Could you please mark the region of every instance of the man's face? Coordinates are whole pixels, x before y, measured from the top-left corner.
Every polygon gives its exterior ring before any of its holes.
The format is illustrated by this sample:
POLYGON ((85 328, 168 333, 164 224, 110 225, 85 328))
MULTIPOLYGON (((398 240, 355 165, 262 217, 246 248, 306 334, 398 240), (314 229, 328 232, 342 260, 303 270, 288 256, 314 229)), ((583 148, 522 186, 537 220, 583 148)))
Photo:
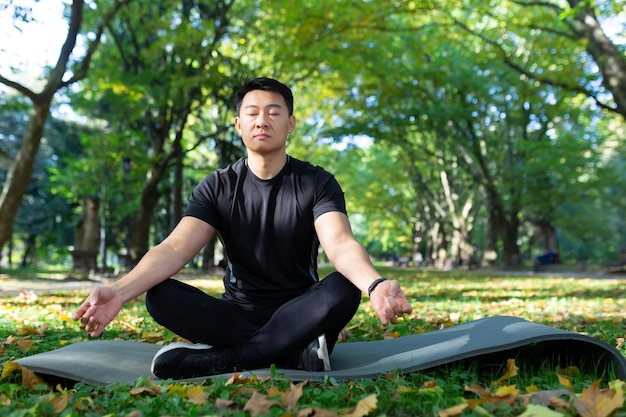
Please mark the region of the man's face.
POLYGON ((243 140, 244 144, 249 152, 255 152, 261 154, 266 154, 278 151, 284 151, 285 146, 288 135, 292 132, 295 126, 295 117, 290 114, 283 97, 279 93, 260 90, 254 90, 247 93, 244 97, 240 107, 239 114, 235 119, 235 125, 243 140))

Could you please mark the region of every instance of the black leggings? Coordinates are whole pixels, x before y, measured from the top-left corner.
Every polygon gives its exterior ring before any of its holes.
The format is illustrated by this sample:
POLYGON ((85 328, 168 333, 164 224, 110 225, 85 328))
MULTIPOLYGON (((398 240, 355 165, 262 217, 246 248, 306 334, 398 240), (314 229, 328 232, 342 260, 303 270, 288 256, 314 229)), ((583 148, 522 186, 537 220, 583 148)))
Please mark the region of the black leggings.
POLYGON ((168 279, 147 292, 146 303, 148 311, 157 322, 182 337, 194 343, 203 343, 222 348, 232 347, 236 349, 236 369, 250 369, 268 366, 273 363, 280 363, 289 355, 299 351, 322 334, 326 336, 329 352, 333 349, 340 332, 353 317, 360 303, 361 293, 357 288, 339 273, 335 272, 311 286, 305 293, 277 307, 263 308, 252 305, 242 306, 209 296, 197 288, 173 279, 168 279))

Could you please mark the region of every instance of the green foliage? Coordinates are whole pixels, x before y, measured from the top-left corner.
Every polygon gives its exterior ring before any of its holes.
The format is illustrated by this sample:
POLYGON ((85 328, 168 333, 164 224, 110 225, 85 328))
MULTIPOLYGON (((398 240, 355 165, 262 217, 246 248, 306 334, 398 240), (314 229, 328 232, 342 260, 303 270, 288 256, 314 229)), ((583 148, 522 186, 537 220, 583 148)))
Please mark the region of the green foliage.
MULTIPOLYGON (((173 227, 173 214, 201 177, 245 154, 232 124, 234 91, 243 79, 257 75, 275 76, 294 87, 298 127, 289 140, 289 153, 323 166, 336 175, 343 187, 359 239, 377 255, 431 248, 438 239, 449 253, 457 246, 488 250, 492 230, 500 230, 499 250, 508 245, 529 253, 544 249, 532 241, 536 222, 548 223, 557 229, 563 256, 569 260, 582 255, 595 261, 614 259, 623 242, 624 121, 601 109, 612 102, 585 42, 574 30, 575 12, 566 3, 474 1, 450 2, 337 2, 323 0, 286 2, 270 0, 260 6, 254 2, 132 2, 107 27, 106 36, 94 57, 90 76, 68 94, 72 110, 82 116, 83 126, 58 136, 67 140, 67 147, 45 153, 37 164, 47 169, 51 183, 34 181, 33 190, 52 192, 50 197, 36 199, 61 214, 64 226, 77 220, 70 208, 84 195, 96 195, 102 199, 107 221, 107 244, 116 251, 127 242, 131 218, 151 207, 152 241, 158 241, 173 227), (172 171, 182 157, 185 181, 179 186, 172 171), (362 149, 352 144, 365 137, 374 145, 362 149), (130 172, 124 171, 124 160, 132 160, 130 172)), ((615 0, 592 5, 600 21, 608 21, 624 8, 623 1, 615 0)), ((70 227, 38 229, 44 240, 67 243, 70 227)), ((43 205, 26 204, 20 228, 42 212, 43 205)), ((106 4, 86 10, 84 27, 92 28, 106 4)), ((0 136, 0 149, 7 151, 12 142, 0 136)), ((3 110, 15 105, 1 94, 3 110)))

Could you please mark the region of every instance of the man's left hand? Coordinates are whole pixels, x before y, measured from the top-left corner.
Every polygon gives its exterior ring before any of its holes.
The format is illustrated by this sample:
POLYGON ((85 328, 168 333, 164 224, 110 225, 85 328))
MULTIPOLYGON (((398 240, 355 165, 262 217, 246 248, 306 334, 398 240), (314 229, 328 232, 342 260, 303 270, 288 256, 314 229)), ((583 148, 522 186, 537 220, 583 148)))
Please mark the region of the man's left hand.
POLYGON ((386 280, 377 285, 370 295, 370 301, 376 313, 385 327, 390 323, 396 324, 399 317, 412 312, 412 308, 406 296, 402 290, 398 282, 394 280, 386 280))

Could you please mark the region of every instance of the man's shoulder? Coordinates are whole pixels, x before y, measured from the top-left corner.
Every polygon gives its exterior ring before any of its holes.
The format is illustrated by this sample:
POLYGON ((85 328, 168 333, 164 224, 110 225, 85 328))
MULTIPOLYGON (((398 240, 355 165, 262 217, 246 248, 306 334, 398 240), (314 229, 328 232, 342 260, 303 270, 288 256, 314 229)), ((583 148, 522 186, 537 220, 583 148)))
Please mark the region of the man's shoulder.
POLYGON ((216 169, 209 174, 205 176, 198 186, 201 189, 220 189, 229 188, 229 184, 234 184, 237 182, 237 178, 240 177, 245 166, 245 158, 242 158, 237 161, 220 168, 216 169))
POLYGON ((224 175, 235 173, 240 174, 246 165, 246 158, 242 157, 236 161, 225 166, 217 169, 214 172, 214 174, 219 176, 224 175))
POLYGON ((322 167, 318 165, 314 165, 307 161, 300 160, 296 158, 290 157, 292 167, 292 171, 295 173, 302 174, 315 175, 330 176, 331 174, 322 167))

